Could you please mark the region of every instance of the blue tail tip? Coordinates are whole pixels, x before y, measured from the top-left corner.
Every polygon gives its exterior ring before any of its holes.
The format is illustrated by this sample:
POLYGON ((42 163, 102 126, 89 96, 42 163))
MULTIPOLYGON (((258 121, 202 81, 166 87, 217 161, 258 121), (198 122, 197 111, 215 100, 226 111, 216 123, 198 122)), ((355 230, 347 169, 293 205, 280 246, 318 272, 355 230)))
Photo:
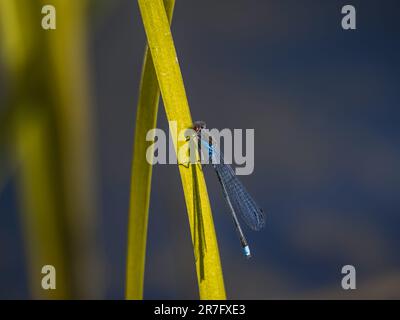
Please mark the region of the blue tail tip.
POLYGON ((247 257, 245 258, 250 258, 251 256, 250 249, 248 245, 247 245, 243 247, 243 251, 245 256, 247 257))

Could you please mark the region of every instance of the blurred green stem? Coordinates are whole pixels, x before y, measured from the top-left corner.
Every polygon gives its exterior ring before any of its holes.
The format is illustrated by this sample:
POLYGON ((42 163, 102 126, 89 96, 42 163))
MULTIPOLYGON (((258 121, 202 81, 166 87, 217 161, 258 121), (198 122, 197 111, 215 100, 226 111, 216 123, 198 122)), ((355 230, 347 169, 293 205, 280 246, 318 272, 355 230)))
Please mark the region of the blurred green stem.
POLYGON ((13 115, 11 127, 14 133, 7 144, 14 147, 18 165, 20 197, 31 284, 34 298, 94 298, 102 296, 98 273, 102 268, 98 258, 97 242, 95 237, 96 213, 93 149, 90 102, 88 91, 86 44, 86 0, 73 1, 53 0, 49 2, 57 8, 57 29, 48 31, 41 29, 41 8, 49 1, 13 0, 0 0, 1 49, 7 72, 8 88, 7 99, 13 115), (55 265, 57 273, 57 290, 43 290, 39 288, 42 276, 40 271, 44 264, 55 265))

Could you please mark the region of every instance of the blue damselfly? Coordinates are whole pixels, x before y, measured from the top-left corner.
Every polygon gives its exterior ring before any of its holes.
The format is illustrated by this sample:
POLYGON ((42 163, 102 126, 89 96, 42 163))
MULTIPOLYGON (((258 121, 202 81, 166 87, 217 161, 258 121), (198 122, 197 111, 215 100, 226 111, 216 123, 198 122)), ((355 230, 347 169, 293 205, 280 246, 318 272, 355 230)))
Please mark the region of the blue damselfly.
POLYGON ((251 257, 250 249, 237 216, 239 215, 251 229, 258 231, 264 226, 265 222, 263 211, 256 203, 236 176, 234 171, 230 165, 225 163, 223 154, 216 143, 212 136, 204 131, 206 124, 202 121, 198 121, 193 124, 193 129, 196 133, 197 141, 201 159, 201 151, 205 149, 216 173, 222 188, 224 196, 229 208, 242 245, 243 251, 246 257, 251 257))

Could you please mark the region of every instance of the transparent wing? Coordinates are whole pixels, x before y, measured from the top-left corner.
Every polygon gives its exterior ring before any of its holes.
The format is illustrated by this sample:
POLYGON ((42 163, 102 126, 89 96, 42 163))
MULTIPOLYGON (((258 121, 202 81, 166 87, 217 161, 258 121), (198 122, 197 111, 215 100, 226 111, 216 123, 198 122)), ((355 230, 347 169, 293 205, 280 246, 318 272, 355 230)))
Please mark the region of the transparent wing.
POLYGON ((265 219, 263 211, 256 203, 247 191, 246 189, 235 174, 234 171, 230 165, 224 163, 224 158, 223 154, 213 138, 212 146, 210 143, 210 135, 202 133, 200 140, 202 146, 206 148, 207 152, 211 155, 211 161, 221 184, 229 200, 234 215, 239 215, 251 229, 258 231, 265 225, 265 219))
POLYGON ((222 163, 213 165, 216 171, 220 181, 226 191, 227 196, 229 199, 233 209, 246 223, 250 228, 257 231, 264 227, 265 221, 264 215, 262 209, 258 206, 237 177, 230 165, 222 163))

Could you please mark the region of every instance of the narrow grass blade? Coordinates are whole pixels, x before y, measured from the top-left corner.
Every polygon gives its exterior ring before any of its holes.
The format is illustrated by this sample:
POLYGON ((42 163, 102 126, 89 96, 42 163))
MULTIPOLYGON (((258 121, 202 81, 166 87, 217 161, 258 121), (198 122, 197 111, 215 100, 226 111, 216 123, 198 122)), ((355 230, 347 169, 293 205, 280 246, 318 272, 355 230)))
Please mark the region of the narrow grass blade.
MULTIPOLYGON (((179 169, 181 177, 194 247, 196 260, 196 268, 200 295, 200 299, 225 299, 226 297, 217 242, 209 200, 203 174, 199 166, 195 164, 196 176, 192 173, 193 166, 186 167, 180 164, 179 169), (201 233, 204 234, 204 241, 195 241, 195 217, 201 214, 202 228, 201 233), (199 199, 194 199, 194 194, 198 194, 199 199), (207 250, 200 252, 205 246, 207 250)), ((177 122, 177 133, 192 126, 192 120, 181 73, 165 9, 162 0, 138 0, 144 26, 165 108, 168 120, 177 122)), ((172 135, 177 155, 185 142, 177 139, 176 133, 172 130, 172 135)))
MULTIPOLYGON (((146 47, 143 64, 136 117, 134 147, 131 178, 130 204, 128 234, 128 244, 126 274, 126 299, 143 299, 143 293, 147 231, 148 216, 151 188, 152 167, 146 160, 146 152, 151 143, 145 139, 147 132, 156 126, 157 117, 160 93, 152 58, 148 47, 146 47)), ((172 19, 175 0, 165 0, 164 2, 169 21, 172 19)))

